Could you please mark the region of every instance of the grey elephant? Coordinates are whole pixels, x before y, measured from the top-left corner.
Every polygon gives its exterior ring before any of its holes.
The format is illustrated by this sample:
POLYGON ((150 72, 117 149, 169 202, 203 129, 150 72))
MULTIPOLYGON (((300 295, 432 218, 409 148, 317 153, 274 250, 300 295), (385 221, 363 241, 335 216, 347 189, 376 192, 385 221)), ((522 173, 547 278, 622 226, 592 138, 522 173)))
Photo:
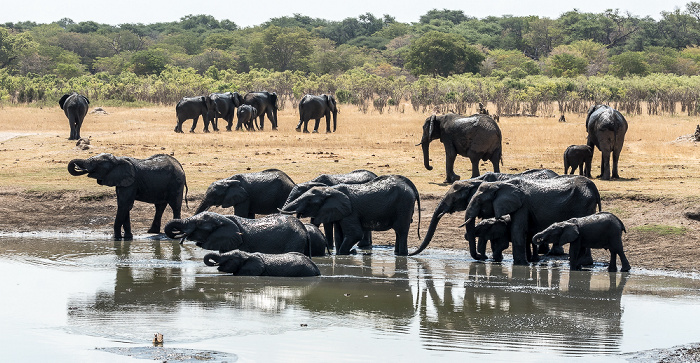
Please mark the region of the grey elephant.
POLYGON ((593 148, 587 145, 571 145, 564 151, 564 174, 569 174, 568 170, 570 166, 572 175, 578 168, 580 176, 581 175, 591 178, 591 166, 593 154, 593 148))
POLYGON ((193 123, 190 132, 194 133, 200 115, 203 119, 204 125, 204 132, 208 133, 210 120, 209 116, 214 114, 211 110, 215 110, 215 105, 212 99, 208 96, 199 96, 197 97, 184 97, 177 103, 176 110, 177 124, 174 131, 178 133, 183 133, 182 125, 187 119, 192 119, 193 123))
POLYGON ((599 177, 604 180, 615 179, 619 179, 618 166, 619 157, 623 147, 625 135, 628 129, 628 123, 622 114, 618 111, 606 105, 594 105, 588 111, 586 122, 586 127, 588 134, 587 146, 596 147, 601 151, 601 173, 599 177), (612 152, 612 175, 611 173, 610 158, 612 152))
POLYGON ((555 223, 533 236, 533 243, 538 244, 551 243, 559 246, 570 243, 569 256, 571 270, 580 270, 582 264, 581 259, 587 249, 593 248, 610 250, 610 257, 608 271, 617 272, 616 260, 619 255, 622 266, 621 271, 626 272, 632 269, 624 253, 622 241, 622 233, 626 231, 623 223, 616 215, 606 212, 600 212, 589 216, 569 219, 565 221, 555 223))
POLYGON ((117 212, 114 224, 114 239, 122 239, 122 226, 124 231, 123 238, 128 241, 133 238, 130 221, 130 212, 135 200, 154 204, 156 209, 153 221, 147 233, 160 233, 161 219, 165 208, 169 205, 175 218, 180 218, 183 196, 183 192, 187 187, 185 173, 180 163, 171 156, 163 154, 154 155, 146 159, 139 159, 128 157, 118 157, 108 153, 104 153, 85 159, 73 159, 68 164, 68 172, 74 176, 84 175, 96 179, 98 184, 116 187, 117 203, 117 212))
POLYGON ((216 181, 209 186, 202 201, 195 212, 200 213, 213 206, 219 206, 225 208, 233 207, 235 215, 254 219, 256 214, 268 214, 277 213, 279 208, 282 208, 295 184, 287 174, 277 169, 269 169, 259 172, 236 174, 228 178, 216 181))
POLYGON ((306 94, 300 101, 298 107, 300 120, 295 130, 298 131, 302 131, 301 127, 302 123, 304 124, 303 132, 308 134, 308 121, 315 118, 314 134, 318 132, 321 117, 325 117, 326 121, 326 133, 331 133, 331 113, 333 117, 333 132, 336 132, 337 122, 337 115, 338 111, 335 98, 331 95, 321 94, 323 95, 316 95, 306 94))
MULTIPOLYGON (((238 108, 237 115, 238 121, 235 130, 241 130, 244 125, 248 131, 255 131, 256 121, 255 121, 258 115, 258 112, 256 108, 250 105, 243 105, 238 108)), ((260 129, 259 124, 257 129, 260 129)), ((227 129, 230 130, 230 128, 227 129)))
MULTIPOLYGON (((518 265, 528 264, 527 251, 534 234, 544 229, 553 223, 576 217, 582 217, 595 213, 596 207, 601 210, 601 201, 599 192, 592 180, 582 176, 561 176, 550 179, 531 179, 517 178, 506 181, 486 182, 481 184, 468 204, 465 216, 465 224, 473 223, 474 218, 499 218, 509 215, 511 219, 510 228, 514 263, 518 265)), ((531 261, 538 261, 537 251, 533 251, 531 261)), ((482 260, 486 256, 476 256, 482 260)))
POLYGON ((475 225, 474 234, 479 240, 477 247, 478 254, 485 255, 486 243, 490 241, 494 261, 499 262, 503 261, 503 256, 502 252, 509 247, 511 238, 510 235, 510 216, 508 215, 501 218, 492 218, 484 219, 475 225))
POLYGON ((226 130, 231 131, 234 116, 236 112, 236 108, 242 104, 243 100, 242 96, 236 92, 226 92, 224 93, 212 93, 208 95, 214 106, 208 110, 207 118, 211 121, 214 131, 218 131, 218 118, 220 117, 227 122, 226 130))
POLYGON ((238 276, 267 276, 290 277, 302 277, 319 276, 321 273, 317 266, 309 257, 297 252, 292 252, 281 254, 250 253, 238 250, 234 250, 223 254, 209 253, 204 256, 204 263, 208 266, 217 266, 218 271, 229 273, 238 276))
POLYGON ((258 112, 260 129, 262 130, 264 127, 265 116, 269 117, 273 130, 277 130, 277 112, 278 108, 277 103, 278 97, 276 93, 272 93, 265 91, 260 92, 250 92, 245 95, 243 99, 243 103, 254 107, 258 112))
POLYGON ((325 246, 326 252, 330 255, 330 248, 327 244, 325 235, 321 231, 316 225, 309 223, 304 223, 304 226, 307 232, 309 240, 310 246, 325 246))
POLYGON ((420 199, 418 191, 413 183, 408 178, 398 175, 385 175, 363 184, 341 184, 333 186, 314 187, 285 205, 281 212, 295 214, 299 217, 312 217, 316 223, 336 223, 335 234, 336 254, 343 255, 349 254, 351 249, 363 236, 365 230, 383 231, 393 229, 396 235, 394 255, 404 256, 408 254, 407 241, 414 210, 414 205, 417 201, 420 221, 420 199))
POLYGON ((432 140, 438 139, 444 144, 446 159, 446 176, 445 183, 452 183, 461 177, 454 172, 454 163, 457 155, 461 155, 470 159, 472 166, 472 178, 479 176, 479 160, 491 161, 495 172, 500 172, 499 164, 502 160, 502 138, 501 131, 497 123, 489 115, 477 114, 468 117, 450 113, 439 116, 433 115, 427 118, 423 126, 423 132, 421 142, 417 145, 422 145, 424 165, 427 170, 432 170, 429 154, 429 145, 432 140))
POLYGON ((184 219, 172 219, 164 227, 165 233, 169 238, 194 241, 198 247, 222 253, 238 249, 247 252, 258 252, 275 254, 291 252, 297 252, 313 256, 324 256, 326 252, 324 240, 310 239, 307 230, 302 222, 292 216, 280 214, 270 215, 255 219, 244 218, 232 215, 223 215, 212 212, 203 212, 184 219))
MULTIPOLYGON (((433 237, 439 222, 444 215, 466 210, 471 199, 481 183, 489 181, 503 181, 518 178, 543 179, 553 178, 558 176, 557 172, 547 169, 531 169, 520 173, 515 174, 501 173, 493 173, 489 172, 475 178, 462 181, 457 181, 453 183, 438 204, 434 211, 427 231, 419 248, 409 255, 414 255, 418 254, 427 248, 433 237)), ((476 241, 474 237, 474 223, 470 223, 466 227, 469 244, 470 253, 474 259, 485 259, 485 256, 477 254, 476 241)))
POLYGON ((89 102, 88 98, 73 91, 71 94, 64 94, 58 102, 61 108, 64 112, 69 121, 70 129, 70 133, 69 140, 76 140, 80 139, 80 130, 88 110, 88 106, 89 102))

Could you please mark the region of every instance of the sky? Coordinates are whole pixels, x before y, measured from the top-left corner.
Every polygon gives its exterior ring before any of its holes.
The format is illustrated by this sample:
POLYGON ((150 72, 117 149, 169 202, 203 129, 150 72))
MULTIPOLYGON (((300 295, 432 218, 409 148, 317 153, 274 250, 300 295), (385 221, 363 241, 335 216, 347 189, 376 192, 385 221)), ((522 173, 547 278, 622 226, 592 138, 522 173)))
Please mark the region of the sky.
POLYGON ((338 21, 370 12, 378 17, 388 14, 403 23, 417 22, 421 15, 432 9, 463 10, 466 15, 480 18, 507 15, 521 16, 534 15, 555 19, 565 12, 577 9, 582 12, 602 13, 607 9, 618 9, 623 14, 628 12, 637 17, 649 16, 658 20, 662 11, 684 10, 689 1, 609 0, 588 0, 584 2, 571 2, 559 0, 530 0, 526 1, 502 0, 473 1, 441 0, 426 1, 418 0, 387 1, 347 0, 316 1, 282 0, 248 1, 216 1, 210 2, 191 0, 112 0, 108 1, 42 0, 21 0, 12 2, 12 6, 4 6, 0 12, 0 24, 11 22, 32 21, 40 24, 53 22, 67 17, 76 22, 89 21, 114 25, 129 23, 140 23, 147 24, 176 21, 186 15, 208 14, 219 20, 228 19, 243 27, 259 25, 272 18, 292 15, 296 13, 312 17, 338 21), (260 8, 252 9, 257 4, 260 8))

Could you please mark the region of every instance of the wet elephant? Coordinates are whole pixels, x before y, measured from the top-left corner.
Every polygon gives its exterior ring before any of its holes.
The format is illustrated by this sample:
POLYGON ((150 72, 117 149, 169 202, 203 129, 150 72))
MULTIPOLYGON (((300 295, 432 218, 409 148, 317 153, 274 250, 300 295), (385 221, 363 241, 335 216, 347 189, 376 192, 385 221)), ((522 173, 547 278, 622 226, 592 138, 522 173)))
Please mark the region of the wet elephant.
POLYGON ((251 253, 238 250, 223 253, 223 254, 211 253, 204 255, 204 263, 208 266, 217 266, 218 271, 230 273, 239 276, 267 276, 290 277, 302 277, 317 276, 321 274, 316 264, 309 257, 297 252, 290 252, 282 254, 266 254, 257 252, 251 253))

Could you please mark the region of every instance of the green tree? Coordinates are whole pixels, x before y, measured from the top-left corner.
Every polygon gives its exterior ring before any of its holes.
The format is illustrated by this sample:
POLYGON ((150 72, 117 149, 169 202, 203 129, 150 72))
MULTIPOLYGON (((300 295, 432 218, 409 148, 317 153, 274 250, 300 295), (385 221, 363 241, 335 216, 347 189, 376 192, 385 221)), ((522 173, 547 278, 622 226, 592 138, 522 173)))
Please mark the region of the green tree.
POLYGON ((138 75, 159 74, 163 71, 168 63, 168 58, 164 51, 156 49, 150 49, 146 50, 140 51, 134 53, 131 58, 131 62, 133 67, 133 72, 138 75))
POLYGON ((481 73, 486 76, 492 75, 492 72, 496 71, 500 74, 508 74, 512 72, 518 73, 521 71, 525 73, 525 75, 536 75, 540 73, 540 69, 537 63, 530 58, 524 55, 521 51, 515 50, 505 50, 497 49, 489 52, 481 66, 481 73))
POLYGON ((647 75, 649 72, 649 65, 646 60, 646 55, 642 52, 631 52, 627 51, 615 56, 611 57, 611 69, 614 75, 620 77, 624 77, 630 75, 647 75))
POLYGON ((0 68, 6 68, 15 63, 22 54, 26 50, 33 46, 32 38, 29 33, 22 33, 15 35, 11 34, 6 28, 0 26, 0 68))
POLYGON ((574 77, 585 73, 588 64, 585 58, 572 52, 560 52, 560 53, 551 55, 546 61, 551 74, 556 77, 574 77))
POLYGON ((459 24, 469 19, 462 10, 451 10, 445 9, 441 10, 435 9, 430 10, 419 18, 420 23, 427 24, 431 23, 431 21, 436 19, 448 21, 455 25, 459 24))
POLYGON ((439 75, 444 77, 454 74, 467 72, 476 73, 479 71, 479 64, 484 60, 484 56, 480 51, 473 47, 468 45, 463 37, 455 34, 448 34, 435 31, 431 31, 416 39, 410 47, 406 60, 407 60, 406 67, 416 75, 426 74, 433 75, 439 75))
POLYGON ((293 70, 306 70, 308 67, 308 58, 313 51, 313 44, 316 39, 306 30, 302 28, 283 28, 273 25, 264 30, 260 33, 251 41, 250 52, 251 66, 270 69, 278 71, 293 70))

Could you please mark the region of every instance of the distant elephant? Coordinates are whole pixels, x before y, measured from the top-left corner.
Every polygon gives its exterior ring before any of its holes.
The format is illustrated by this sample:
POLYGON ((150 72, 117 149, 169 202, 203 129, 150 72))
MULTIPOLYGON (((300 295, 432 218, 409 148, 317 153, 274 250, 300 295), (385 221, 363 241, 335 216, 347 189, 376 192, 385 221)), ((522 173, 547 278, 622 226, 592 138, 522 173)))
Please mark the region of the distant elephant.
POLYGON ((295 214, 299 217, 310 217, 314 219, 314 223, 336 223, 335 232, 336 255, 346 255, 350 253, 350 249, 363 237, 365 230, 383 231, 393 229, 396 235, 394 255, 407 256, 407 243, 410 226, 413 217, 414 205, 417 202, 420 221, 420 199, 418 191, 413 183, 408 178, 398 175, 385 175, 363 184, 341 184, 333 186, 315 187, 285 205, 281 211, 283 213, 295 214))
POLYGON ((268 169, 260 172, 236 174, 226 179, 219 180, 211 184, 208 188, 202 201, 194 214, 202 212, 213 206, 219 206, 225 208, 233 207, 235 215, 254 219, 256 214, 267 214, 278 213, 278 209, 282 208, 295 184, 287 174, 277 169, 268 169))
POLYGON ((171 207, 174 218, 180 218, 183 195, 183 189, 187 189, 185 173, 180 163, 171 156, 163 154, 154 155, 146 159, 137 159, 129 157, 117 157, 111 154, 103 153, 86 159, 73 159, 68 164, 68 170, 71 175, 76 176, 87 174, 88 177, 97 179, 97 184, 116 187, 117 201, 117 212, 114 224, 114 237, 116 241, 122 238, 121 229, 124 230, 123 240, 129 240, 133 238, 130 221, 130 212, 135 200, 154 204, 156 208, 154 219, 147 233, 160 233, 162 215, 167 205, 171 207))
POLYGON ((490 240, 494 261, 499 262, 503 261, 503 256, 502 252, 509 247, 511 238, 510 235, 510 216, 508 214, 502 218, 492 218, 484 219, 475 225, 474 234, 479 240, 477 247, 478 254, 485 255, 486 243, 490 240))
POLYGON ((300 101, 298 107, 300 120, 295 130, 301 131, 302 122, 304 126, 303 133, 309 133, 307 126, 310 119, 315 119, 314 133, 318 132, 321 117, 325 117, 327 126, 326 133, 331 133, 330 122, 331 113, 333 116, 333 132, 336 132, 337 120, 337 113, 338 111, 335 98, 331 95, 323 94, 319 96, 315 95, 307 94, 300 101))
POLYGON ((203 212, 184 219, 173 219, 166 224, 164 231, 169 238, 194 241, 198 247, 209 250, 214 250, 222 253, 238 249, 247 252, 258 252, 275 254, 291 252, 298 252, 306 255, 319 256, 325 255, 325 244, 321 241, 319 245, 311 245, 308 233, 303 223, 293 216, 281 214, 270 215, 255 219, 251 219, 230 215, 226 216, 211 212, 203 212))
POLYGON ((68 119, 70 127, 70 133, 69 140, 76 140, 80 139, 80 130, 84 119, 87 113, 88 109, 89 100, 84 96, 75 92, 68 94, 64 94, 58 103, 68 119))
POLYGON ((214 107, 209 109, 208 118, 212 123, 214 131, 218 131, 218 118, 221 117, 228 123, 226 129, 230 131, 233 124, 233 120, 235 113, 235 109, 241 105, 243 101, 242 96, 236 92, 228 92, 224 93, 212 93, 207 96, 212 100, 214 107))
POLYGON ((454 163, 457 155, 461 155, 470 159, 472 164, 472 178, 479 176, 479 160, 488 161, 492 163, 495 173, 500 171, 499 163, 502 162, 502 134, 498 125, 489 115, 477 114, 468 117, 450 113, 439 116, 433 115, 427 118, 423 126, 423 132, 421 142, 417 145, 422 145, 424 165, 427 170, 432 170, 429 154, 429 145, 432 140, 438 139, 444 144, 446 159, 446 176, 445 183, 452 183, 461 177, 454 172, 454 163))
MULTIPOLYGON (((235 130, 240 130, 244 125, 248 131, 255 131, 256 120, 258 113, 256 108, 250 105, 242 105, 238 108, 237 115, 237 124, 235 130)), ((230 131, 230 127, 226 129, 230 131)), ((259 125, 257 129, 260 129, 259 125)))
POLYGON ((589 216, 574 218, 561 222, 554 223, 542 231, 534 235, 533 240, 535 244, 550 243, 561 246, 570 242, 569 257, 571 270, 579 270, 582 264, 580 258, 587 248, 606 249, 610 251, 609 272, 617 272, 616 256, 620 257, 622 266, 621 271, 626 272, 632 269, 624 253, 622 242, 622 232, 626 232, 624 225, 620 219, 613 214, 605 212, 601 212, 589 216))
MULTIPOLYGON (((503 181, 518 178, 543 179, 553 178, 558 176, 557 172, 547 169, 532 169, 518 174, 494 173, 488 172, 478 177, 462 181, 458 181, 454 182, 442 198, 435 209, 428 228, 421 245, 418 249, 409 255, 415 255, 427 248, 433 237, 440 219, 446 214, 450 214, 461 211, 465 211, 472 197, 482 182, 503 181)), ((487 257, 477 254, 476 241, 474 237, 474 223, 470 223, 466 227, 471 256, 475 259, 484 259, 487 257)))
POLYGON ((316 265, 309 257, 297 252, 292 252, 281 254, 250 253, 238 250, 234 250, 223 254, 209 253, 204 256, 204 263, 208 266, 218 266, 217 269, 222 272, 231 273, 237 276, 267 276, 290 277, 299 277, 320 276, 320 271, 316 265))
POLYGON ((209 116, 214 114, 209 110, 215 110, 215 105, 212 99, 208 96, 200 96, 198 97, 184 97, 176 104, 176 110, 177 124, 174 131, 178 133, 183 133, 182 125, 187 119, 192 119, 193 123, 190 132, 194 133, 200 115, 203 119, 204 125, 204 132, 209 133, 209 125, 210 121, 209 116))
POLYGON ((610 153, 612 153, 612 179, 619 179, 618 166, 618 160, 624 144, 625 135, 628 129, 628 123, 622 114, 618 111, 606 105, 594 105, 588 111, 586 122, 586 127, 588 134, 587 146, 596 147, 602 152, 601 171, 600 179, 607 180, 611 179, 610 164, 610 153))
POLYGON ((261 131, 264 127, 265 116, 269 117, 273 130, 277 130, 277 112, 278 108, 277 103, 278 97, 276 93, 272 93, 265 91, 260 92, 250 92, 245 95, 243 99, 243 103, 254 107, 258 112, 258 116, 260 120, 259 124, 261 131))
POLYGON ((572 175, 578 168, 580 176, 581 175, 591 178, 591 165, 593 154, 593 148, 587 145, 571 145, 564 151, 564 174, 569 174, 568 170, 570 166, 572 175))
MULTIPOLYGON (((582 217, 595 213, 597 207, 601 210, 601 201, 599 192, 594 182, 584 176, 561 176, 549 179, 530 179, 518 178, 505 181, 485 182, 480 185, 468 204, 465 216, 465 224, 473 223, 475 217, 488 218, 500 218, 510 214, 511 221, 510 225, 513 256, 515 265, 523 265, 528 263, 526 250, 529 246, 534 234, 544 229, 553 223, 576 217, 582 217)), ((533 251, 531 261, 537 261, 537 251, 533 251)), ((480 260, 486 257, 476 255, 480 260)), ((470 240, 470 249, 473 244, 470 240)))

